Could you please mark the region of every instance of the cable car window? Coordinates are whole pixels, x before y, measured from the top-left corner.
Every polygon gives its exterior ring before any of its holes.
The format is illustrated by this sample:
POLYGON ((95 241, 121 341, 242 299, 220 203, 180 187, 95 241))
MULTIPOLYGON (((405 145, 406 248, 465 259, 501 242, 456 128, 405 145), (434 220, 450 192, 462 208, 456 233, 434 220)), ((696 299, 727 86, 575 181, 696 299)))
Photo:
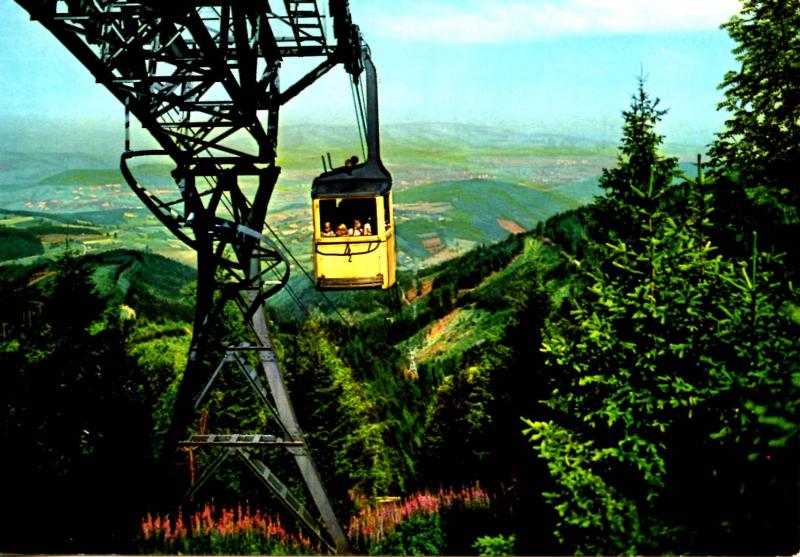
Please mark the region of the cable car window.
POLYGON ((377 235, 377 206, 374 198, 319 199, 319 233, 322 237, 345 236, 372 236, 377 235))

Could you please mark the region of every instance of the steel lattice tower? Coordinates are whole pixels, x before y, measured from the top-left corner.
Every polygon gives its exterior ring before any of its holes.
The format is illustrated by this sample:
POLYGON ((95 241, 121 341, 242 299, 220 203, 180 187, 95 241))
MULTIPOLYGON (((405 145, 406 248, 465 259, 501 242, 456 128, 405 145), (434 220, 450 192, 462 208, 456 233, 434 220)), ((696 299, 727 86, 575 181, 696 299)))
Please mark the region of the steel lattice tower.
POLYGON ((240 458, 306 527, 337 552, 348 552, 348 544, 305 444, 272 346, 263 303, 288 281, 289 267, 281 253, 262 235, 270 199, 281 169, 275 163, 280 108, 340 62, 356 81, 362 70, 362 46, 357 27, 351 21, 347 0, 330 0, 326 16, 314 0, 171 0, 16 0, 34 19, 46 27, 138 120, 159 144, 159 150, 131 151, 126 119, 126 144, 121 163, 123 175, 135 194, 176 237, 196 251, 198 273, 195 318, 189 359, 176 400, 173 420, 164 443, 170 459, 180 444, 220 447, 218 456, 205 471, 195 489, 231 454, 240 458), (242 372, 258 398, 274 418, 280 435, 188 435, 196 408, 226 366, 242 372), (224 355, 213 373, 202 360, 210 351, 209 330, 221 305, 235 300, 251 334, 236 345, 220 347, 224 355), (264 445, 280 447, 292 454, 321 518, 315 518, 253 452, 264 445), (164 199, 137 182, 127 161, 139 156, 169 156, 174 162, 175 193, 164 199), (286 60, 299 57, 320 59, 318 64, 285 88, 280 85, 281 64, 286 60), (257 182, 254 193, 242 189, 241 176, 257 182), (332 23, 332 33, 325 34, 326 22, 332 23))

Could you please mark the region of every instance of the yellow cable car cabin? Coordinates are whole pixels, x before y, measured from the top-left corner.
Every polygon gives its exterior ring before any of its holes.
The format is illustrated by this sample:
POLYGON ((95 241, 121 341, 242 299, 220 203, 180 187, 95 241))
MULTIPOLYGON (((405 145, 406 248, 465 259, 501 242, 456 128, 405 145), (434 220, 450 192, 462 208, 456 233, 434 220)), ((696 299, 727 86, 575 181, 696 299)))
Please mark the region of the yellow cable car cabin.
POLYGON ((394 218, 392 205, 391 176, 381 163, 379 157, 372 157, 364 164, 336 168, 317 177, 312 184, 312 192, 314 239, 314 263, 316 286, 320 289, 333 289, 390 288, 395 282, 396 267, 394 218))
POLYGON ((362 49, 362 66, 366 73, 367 104, 365 125, 367 149, 367 160, 359 165, 353 156, 344 167, 333 168, 318 176, 312 184, 314 263, 316 285, 318 289, 351 289, 374 288, 387 289, 394 285, 396 278, 396 257, 395 253, 396 231, 392 205, 391 176, 380 160, 377 87, 376 71, 367 49, 362 49))

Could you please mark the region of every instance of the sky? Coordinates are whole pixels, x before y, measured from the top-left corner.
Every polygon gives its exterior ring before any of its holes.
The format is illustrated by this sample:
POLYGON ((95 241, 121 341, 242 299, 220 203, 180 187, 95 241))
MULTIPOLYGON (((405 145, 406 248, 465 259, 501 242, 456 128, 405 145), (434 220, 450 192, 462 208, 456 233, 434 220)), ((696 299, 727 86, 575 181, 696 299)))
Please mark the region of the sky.
MULTIPOLYGON (((619 136, 621 111, 629 105, 639 75, 645 76, 647 91, 669 109, 661 130, 670 142, 707 144, 722 127, 725 115, 715 109, 723 94, 717 87, 726 71, 737 67, 731 51, 734 44, 719 26, 738 11, 740 0, 432 0, 350 0, 351 11, 371 49, 380 79, 381 124, 386 125, 421 122, 481 124, 517 128, 526 133, 558 133, 611 140, 619 136)), ((66 126, 78 121, 97 126, 122 125, 122 107, 40 24, 29 20, 26 12, 11 0, 0 0, 0 120, 20 122, 57 121, 66 126)), ((337 67, 289 103, 282 112, 282 124, 328 123, 356 125, 346 74, 337 67)))

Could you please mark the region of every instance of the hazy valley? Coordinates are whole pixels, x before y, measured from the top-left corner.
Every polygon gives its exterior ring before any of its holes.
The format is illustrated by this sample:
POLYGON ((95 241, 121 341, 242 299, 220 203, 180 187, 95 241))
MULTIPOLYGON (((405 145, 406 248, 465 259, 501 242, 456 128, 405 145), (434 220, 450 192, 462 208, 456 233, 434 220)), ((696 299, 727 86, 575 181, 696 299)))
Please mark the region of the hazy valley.
MULTIPOLYGON (((603 168, 614 165, 614 146, 578 138, 525 134, 475 126, 388 126, 383 137, 384 162, 393 174, 399 237, 399 262, 402 269, 418 269, 465 252, 475 245, 499 240, 509 233, 524 230, 556 213, 589 202, 598 191, 597 180, 603 168)), ((67 237, 75 249, 86 253, 123 247, 150 250, 187 263, 193 262, 193 254, 163 229, 126 186, 116 164, 116 153, 0 152, 0 209, 5 211, 0 226, 31 230, 40 238, 45 253, 62 250, 67 237)), ((334 162, 361 151, 350 129, 331 126, 322 128, 292 127, 283 132, 279 163, 283 169, 270 208, 269 224, 305 264, 309 262, 306 248, 310 229, 310 182, 322 169, 321 155, 328 152, 334 162)), ((133 166, 137 179, 158 194, 172 195, 175 190, 168 159, 133 166)))

